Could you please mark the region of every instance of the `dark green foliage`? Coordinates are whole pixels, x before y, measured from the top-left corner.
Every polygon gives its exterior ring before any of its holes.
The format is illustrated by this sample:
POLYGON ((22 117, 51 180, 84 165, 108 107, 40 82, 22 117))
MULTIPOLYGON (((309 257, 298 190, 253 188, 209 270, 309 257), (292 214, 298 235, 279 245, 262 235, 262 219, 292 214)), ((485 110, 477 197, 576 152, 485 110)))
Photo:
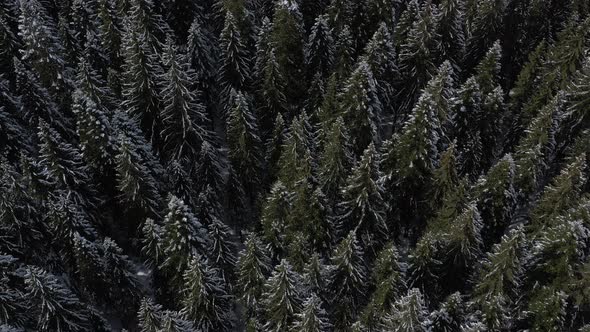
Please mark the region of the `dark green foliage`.
POLYGON ((406 0, 66 0, 0 0, 0 331, 120 331, 159 332, 217 331, 360 332, 590 331, 590 184, 588 177, 590 134, 590 7, 587 0, 406 0))

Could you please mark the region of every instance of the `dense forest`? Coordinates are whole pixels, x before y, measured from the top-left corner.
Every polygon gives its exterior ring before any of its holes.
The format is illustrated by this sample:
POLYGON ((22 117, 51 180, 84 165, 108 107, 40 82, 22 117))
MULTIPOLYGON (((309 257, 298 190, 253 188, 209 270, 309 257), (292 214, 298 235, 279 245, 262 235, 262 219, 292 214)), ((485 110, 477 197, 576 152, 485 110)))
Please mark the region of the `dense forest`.
POLYGON ((0 332, 42 331, 215 332, 232 331, 315 332, 590 331, 590 1, 576 0, 0 0, 0 332))

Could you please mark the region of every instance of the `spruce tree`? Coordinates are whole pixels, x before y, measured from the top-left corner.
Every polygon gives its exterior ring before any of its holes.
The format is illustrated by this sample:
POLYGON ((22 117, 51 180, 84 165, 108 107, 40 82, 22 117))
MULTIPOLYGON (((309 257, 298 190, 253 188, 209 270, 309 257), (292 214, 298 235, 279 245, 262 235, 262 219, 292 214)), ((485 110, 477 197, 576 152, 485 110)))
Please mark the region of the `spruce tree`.
POLYGON ((331 306, 336 330, 337 329, 347 328, 356 320, 360 307, 364 300, 365 283, 367 278, 363 258, 363 253, 356 236, 355 232, 350 232, 337 246, 331 257, 331 265, 329 269, 327 281, 327 290, 329 293, 329 302, 331 306))
POLYGON ((67 67, 66 62, 63 56, 65 52, 64 47, 58 35, 57 29, 52 19, 46 11, 43 5, 36 0, 21 2, 19 21, 19 36, 23 39, 23 44, 22 60, 28 63, 35 71, 39 76, 41 85, 61 99, 65 97, 66 91, 71 85, 71 70, 67 67))
POLYGON ((169 276, 174 284, 179 283, 182 274, 190 263, 191 258, 195 253, 204 254, 208 252, 210 240, 206 231, 202 224, 196 218, 188 206, 181 200, 176 197, 171 195, 169 201, 166 215, 163 222, 162 235, 162 242, 161 246, 162 250, 163 260, 160 266, 169 276))
POLYGON ((345 121, 350 124, 349 128, 351 140, 351 144, 355 153, 359 155, 372 143, 378 146, 381 142, 380 133, 380 125, 382 117, 382 104, 379 99, 375 80, 369 65, 365 61, 361 61, 346 82, 340 97, 341 101, 339 107, 342 111, 345 121))
POLYGON ((37 267, 32 267, 25 270, 24 279, 26 287, 26 297, 30 301, 32 310, 37 318, 36 327, 41 331, 53 331, 62 332, 83 330, 89 328, 89 313, 85 306, 75 294, 61 281, 54 276, 37 267))
POLYGON ((327 15, 319 15, 316 19, 309 36, 308 41, 305 47, 305 61, 308 72, 307 77, 310 78, 317 73, 324 79, 328 78, 329 73, 332 68, 334 53, 334 42, 328 20, 329 19, 327 15))
POLYGON ((436 8, 430 3, 426 2, 421 7, 417 14, 416 19, 411 25, 407 33, 407 38, 401 41, 401 49, 399 54, 400 62, 400 69, 404 78, 404 90, 405 97, 402 102, 401 110, 407 112, 417 100, 420 91, 435 73, 437 64, 436 60, 440 50, 439 42, 440 38, 436 30, 436 8))
POLYGON ((199 255, 191 259, 183 275, 184 285, 183 292, 185 295, 182 301, 182 315, 192 321, 197 329, 204 331, 222 331, 229 330, 232 324, 229 316, 231 308, 230 305, 230 296, 227 291, 225 283, 221 277, 219 270, 210 267, 208 261, 199 255))
POLYGON ((257 311, 260 307, 263 288, 266 279, 265 276, 269 269, 269 259, 259 239, 254 234, 250 234, 245 242, 245 248, 240 252, 237 265, 237 280, 236 284, 238 293, 241 301, 246 307, 249 316, 257 311))
POLYGON ((274 11, 272 27, 270 39, 275 48, 279 70, 285 79, 285 95, 289 104, 296 105, 301 102, 304 91, 303 82, 304 74, 304 52, 303 23, 298 1, 292 0, 276 1, 274 11))
POLYGON ((115 158, 115 167, 117 175, 117 188, 121 194, 122 201, 129 203, 133 207, 137 207, 149 215, 158 215, 162 204, 162 199, 160 195, 159 188, 157 181, 150 172, 149 166, 139 153, 139 148, 134 145, 129 138, 121 135, 119 139, 118 148, 118 152, 115 158))
POLYGON ((275 268, 272 274, 266 282, 264 286, 264 291, 262 295, 262 302, 266 320, 264 330, 271 331, 282 331, 289 328, 295 318, 295 314, 300 312, 302 299, 300 294, 301 278, 297 273, 293 271, 291 266, 284 258, 275 268))
POLYGON ((313 293, 303 302, 302 308, 300 313, 296 314, 296 318, 291 328, 294 330, 304 332, 319 332, 328 330, 331 325, 328 320, 326 311, 322 306, 322 301, 318 296, 313 293))
POLYGON ((231 93, 232 89, 243 91, 247 89, 250 82, 250 60, 246 44, 246 42, 241 35, 234 17, 229 10, 226 15, 224 27, 219 39, 220 47, 221 50, 219 71, 218 75, 223 94, 226 98, 232 98, 231 93))
POLYGON ((427 331, 427 311, 425 306, 424 297, 418 289, 415 288, 408 290, 408 294, 398 300, 393 307, 392 313, 386 318, 386 324, 387 328, 397 331, 411 332, 420 331, 427 331))
POLYGON ((148 36, 143 33, 142 28, 137 20, 130 21, 126 20, 124 23, 124 31, 122 45, 122 50, 124 61, 122 78, 123 86, 122 96, 123 98, 123 105, 128 113, 140 123, 141 127, 149 141, 153 143, 160 143, 160 138, 161 125, 160 116, 160 105, 161 101, 159 84, 162 73, 162 69, 155 51, 149 44, 148 36))
POLYGON ((387 206, 384 200, 384 190, 379 182, 381 176, 377 161, 377 155, 374 146, 371 144, 365 151, 358 165, 353 169, 351 174, 348 178, 342 192, 343 200, 338 207, 340 211, 339 222, 340 231, 346 234, 352 230, 358 235, 365 248, 370 250, 378 247, 388 236, 388 226, 385 219, 385 214, 387 206))
POLYGON ((463 1, 451 0, 440 1, 438 8, 438 20, 437 32, 440 37, 441 43, 441 54, 450 61, 454 69, 460 70, 466 49, 465 16, 465 6, 463 1))
POLYGON ((160 331, 161 322, 162 318, 162 306, 153 302, 150 298, 144 298, 141 302, 138 313, 139 327, 141 332, 156 332, 160 331))
POLYGON ((389 243, 379 252, 372 269, 372 282, 374 290, 368 303, 361 315, 361 321, 366 328, 371 329, 377 329, 383 322, 383 318, 395 302, 401 295, 405 287, 404 272, 399 261, 400 259, 398 251, 392 243, 389 243))
POLYGON ((162 111, 161 109, 163 147, 172 159, 181 159, 185 157, 192 159, 199 153, 200 145, 209 136, 205 128, 208 126, 205 108, 197 99, 197 94, 191 86, 195 78, 194 72, 190 69, 190 65, 184 56, 180 55, 173 41, 169 39, 166 48, 164 65, 167 69, 162 79, 164 87, 162 91, 162 111))
POLYGON ((261 160, 260 157, 261 142, 259 133, 257 120, 249 105, 245 95, 239 91, 231 90, 231 101, 227 123, 227 136, 229 151, 229 158, 241 180, 250 189, 255 189, 259 181, 260 172, 259 174, 261 160))

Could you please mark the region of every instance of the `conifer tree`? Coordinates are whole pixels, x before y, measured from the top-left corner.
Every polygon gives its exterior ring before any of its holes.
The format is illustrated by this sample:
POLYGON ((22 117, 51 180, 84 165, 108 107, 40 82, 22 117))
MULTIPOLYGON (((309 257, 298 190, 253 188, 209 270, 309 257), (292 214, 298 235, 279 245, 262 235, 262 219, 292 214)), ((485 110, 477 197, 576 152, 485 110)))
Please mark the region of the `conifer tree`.
POLYGON ((37 127, 39 123, 40 118, 64 134, 69 134, 71 130, 70 121, 67 115, 59 112, 56 104, 53 98, 49 93, 47 89, 42 86, 38 75, 25 66, 20 60, 14 58, 14 64, 16 80, 16 86, 21 95, 20 101, 23 119, 33 128, 37 127))
POLYGON ((183 275, 184 283, 184 291, 185 296, 182 300, 182 315, 192 321, 197 329, 204 331, 223 331, 228 330, 231 326, 231 320, 229 316, 230 310, 230 296, 227 291, 225 283, 221 278, 218 270, 209 266, 209 263, 199 255, 191 259, 183 275))
POLYGON ((271 130, 273 123, 277 116, 286 112, 287 108, 286 98, 284 93, 285 89, 285 80, 280 70, 275 54, 275 49, 271 47, 266 55, 264 63, 262 65, 260 74, 262 81, 259 93, 261 97, 262 105, 262 110, 260 111, 261 127, 264 133, 271 130))
POLYGON ((432 4, 427 2, 422 5, 416 17, 407 33, 407 39, 402 40, 401 49, 399 54, 400 62, 400 69, 403 74, 405 87, 403 91, 406 96, 403 101, 402 110, 409 110, 417 100, 420 91, 435 73, 437 64, 436 60, 440 50, 439 42, 440 38, 436 30, 436 8, 432 4))
POLYGON ((126 20, 124 23, 124 31, 122 43, 122 51, 124 59, 123 72, 122 76, 123 80, 123 89, 122 93, 123 101, 123 105, 128 113, 138 121, 150 142, 158 143, 161 129, 160 122, 160 105, 161 99, 159 85, 162 69, 158 60, 157 55, 150 45, 148 40, 149 36, 145 34, 137 20, 130 21, 126 20))
POLYGON ((141 332, 156 332, 160 331, 161 322, 162 318, 162 306, 153 302, 150 298, 144 298, 141 302, 138 313, 139 327, 141 332))
POLYGON ((482 218, 483 223, 482 236, 486 244, 497 242, 511 221, 516 203, 517 194, 514 186, 515 166, 511 155, 508 154, 494 165, 485 176, 480 178, 476 184, 474 189, 475 193, 475 199, 482 218))
POLYGON ((70 69, 66 67, 65 59, 62 57, 64 53, 64 47, 58 35, 57 28, 41 3, 35 0, 21 2, 19 22, 19 34, 23 41, 24 47, 22 54, 22 60, 27 62, 35 71, 39 76, 41 85, 58 96, 63 98, 67 88, 71 87, 71 74, 70 69))
POLYGON ((262 230, 262 236, 264 240, 270 248, 273 256, 281 255, 286 246, 284 238, 288 215, 291 209, 291 194, 283 184, 279 180, 273 184, 262 210, 261 222, 262 230))
POLYGON ((96 169, 103 169, 113 163, 112 156, 115 148, 112 138, 113 132, 108 115, 103 108, 98 105, 87 95, 78 89, 74 94, 72 107, 77 119, 77 131, 80 141, 80 147, 83 158, 90 166, 96 169))
MULTIPOLYGON (((348 76, 354 64, 354 55, 353 42, 349 25, 344 25, 341 29, 336 40, 335 45, 335 53, 336 57, 335 62, 335 73, 336 77, 341 78, 348 76)), ((342 0, 343 3, 349 2, 349 0, 342 0)), ((331 26, 335 27, 333 23, 331 26)))
POLYGON ((180 54, 170 38, 167 43, 164 65, 167 69, 162 79, 164 86, 162 93, 162 109, 161 113, 162 123, 162 137, 164 141, 164 147, 172 159, 181 159, 185 157, 192 159, 199 153, 200 145, 205 140, 209 138, 205 128, 208 124, 204 106, 197 101, 197 93, 192 89, 191 85, 195 78, 194 72, 190 69, 188 61, 180 54))
POLYGON ((472 124, 481 122, 482 112, 481 106, 483 96, 482 96, 479 85, 473 77, 468 79, 458 91, 458 97, 460 101, 457 105, 452 117, 452 129, 453 137, 457 143, 459 171, 461 175, 473 178, 477 176, 477 171, 480 167, 483 153, 482 141, 480 127, 472 124))
POLYGON ((441 332, 460 331, 462 326, 466 309, 461 294, 457 292, 447 297, 444 302, 443 301, 438 309, 430 313, 429 318, 432 331, 437 332, 441 332))
POLYGON ((336 329, 346 328, 352 324, 356 319, 361 303, 363 302, 366 278, 366 272, 363 260, 363 253, 354 232, 350 232, 338 245, 331 256, 331 264, 327 281, 327 288, 330 298, 329 302, 331 306, 336 329))
POLYGON ((266 318, 266 322, 264 329, 268 331, 281 331, 288 328, 292 323, 296 313, 300 313, 302 300, 300 295, 301 278, 297 273, 293 271, 291 266, 284 258, 276 267, 269 279, 265 282, 264 291, 262 295, 262 302, 266 318))
POLYGON ((98 33, 101 45, 104 49, 110 60, 115 64, 120 65, 121 46, 122 34, 121 23, 116 15, 115 4, 110 0, 99 0, 97 6, 98 4, 97 14, 99 22, 98 33))
POLYGON ((342 92, 340 105, 345 121, 351 124, 349 126, 352 147, 354 152, 359 155, 364 151, 371 142, 377 145, 381 144, 379 123, 382 118, 382 104, 379 99, 375 80, 372 72, 369 66, 365 61, 361 61, 348 79, 342 92))
POLYGON ((26 270, 24 277, 27 292, 25 296, 29 299, 34 313, 37 318, 37 328, 41 331, 55 331, 60 332, 73 331, 77 331, 89 328, 89 313, 79 298, 56 277, 37 267, 33 267, 26 270))
POLYGON ((305 90, 302 85, 304 76, 304 52, 303 23, 298 1, 292 0, 276 1, 274 12, 270 40, 275 48, 277 61, 280 71, 286 82, 285 89, 285 95, 289 104, 296 105, 300 102, 305 90))
POLYGON ((420 239, 408 257, 408 287, 422 289, 422 292, 431 297, 437 296, 440 291, 440 285, 431 281, 440 279, 440 271, 442 263, 441 250, 442 245, 441 241, 443 237, 440 233, 432 232, 426 232, 420 239))
POLYGON ((164 219, 162 231, 162 250, 163 260, 160 268, 169 274, 173 283, 179 282, 182 273, 187 268, 194 253, 204 254, 208 252, 210 240, 206 231, 202 224, 196 218, 188 206, 181 200, 176 197, 171 195, 168 202, 167 213, 164 219))
POLYGON ((327 314, 325 310, 322 306, 322 300, 313 292, 304 302, 300 313, 296 314, 296 318, 291 329, 303 332, 319 332, 328 330, 331 326, 327 318, 327 314))
POLYGON ((199 85, 199 90, 203 93, 207 94, 210 88, 213 88, 216 73, 215 66, 217 63, 217 53, 220 51, 215 47, 214 38, 205 19, 199 15, 195 15, 195 17, 189 28, 186 47, 186 54, 193 70, 195 71, 195 78, 199 85))
POLYGON ((263 288, 266 279, 265 276, 269 269, 269 259, 259 239, 254 234, 250 234, 245 242, 245 248, 240 252, 237 265, 237 280, 236 284, 238 293, 242 302, 246 307, 249 316, 257 311, 260 307, 263 288))
POLYGON ((139 208, 149 215, 157 215, 160 209, 162 200, 156 180, 150 172, 149 166, 142 157, 139 152, 137 147, 132 143, 130 139, 122 135, 119 139, 119 144, 118 153, 115 158, 115 166, 117 174, 117 187, 121 194, 123 201, 139 208))
POLYGON ((465 6, 463 1, 451 0, 446 0, 439 3, 438 8, 438 20, 437 32, 440 37, 441 43, 441 54, 450 61, 454 69, 459 70, 463 61, 466 48, 465 23, 465 6))
POLYGON ((343 200, 339 205, 340 213, 339 219, 341 231, 346 233, 352 230, 358 235, 365 248, 369 249, 373 249, 379 246, 388 237, 388 226, 385 219, 385 213, 387 206, 384 200, 384 190, 379 182, 382 175, 378 167, 376 151, 372 143, 365 151, 359 163, 352 171, 352 173, 348 178, 342 192, 343 200))
POLYGON ((334 42, 328 20, 329 19, 327 15, 319 15, 316 19, 309 36, 308 41, 305 47, 305 59, 308 72, 308 79, 317 73, 319 73, 321 78, 326 79, 328 76, 333 64, 334 50, 334 42))
POLYGON ((395 179, 397 184, 395 189, 403 196, 402 200, 406 203, 401 207, 402 219, 408 220, 420 210, 420 215, 428 215, 425 210, 426 206, 424 196, 431 186, 432 180, 432 174, 437 163, 438 157, 437 143, 439 138, 438 133, 439 126, 436 116, 433 95, 425 91, 416 105, 411 116, 405 124, 397 142, 392 146, 391 154, 395 156, 396 162, 394 169, 384 169, 387 175, 395 179))
POLYGON ((315 161, 315 154, 317 147, 316 136, 313 128, 306 113, 302 113, 301 115, 293 120, 281 148, 282 152, 278 162, 279 166, 278 179, 286 186, 288 190, 293 191, 299 181, 307 181, 314 175, 317 167, 315 161))
POLYGON ((261 142, 259 134, 258 125, 255 115, 251 110, 245 95, 241 92, 232 90, 231 95, 232 102, 228 116, 227 125, 227 137, 229 149, 229 159, 243 182, 251 189, 255 188, 258 183, 260 165, 261 161, 260 156, 261 142))
POLYGON ((382 319, 402 293, 402 291, 405 287, 404 273, 400 264, 398 251, 392 243, 388 243, 378 254, 372 269, 372 283, 375 288, 367 305, 363 311, 361 317, 361 321, 366 328, 371 329, 376 329, 383 323, 382 319))
POLYGON ((551 225, 557 216, 575 205, 581 193, 581 187, 585 184, 587 179, 586 174, 586 154, 581 154, 570 164, 565 167, 557 177, 553 180, 553 184, 546 188, 537 205, 531 213, 533 225, 538 228, 551 225))
MULTIPOLYGON (((363 59, 367 62, 374 76, 378 93, 378 97, 382 104, 384 110, 394 109, 394 102, 396 101, 399 76, 396 51, 394 47, 393 38, 389 26, 381 22, 377 30, 367 44, 364 49, 363 59)), ((392 111, 385 113, 389 117, 393 117, 392 121, 395 123, 397 115, 396 113, 390 114, 392 111)))
POLYGON ((342 117, 338 117, 334 122, 330 124, 329 131, 325 133, 323 150, 319 159, 319 182, 322 190, 326 195, 329 203, 333 204, 339 200, 340 193, 339 192, 345 183, 349 170, 353 163, 353 159, 347 130, 342 117))
POLYGON ((250 81, 250 61, 246 43, 239 31, 236 20, 229 10, 226 15, 224 27, 219 39, 220 47, 221 50, 219 72, 219 81, 222 88, 225 98, 232 98, 231 93, 232 89, 239 91, 243 91, 248 88, 250 81))
POLYGON ((465 62, 466 68, 472 68, 492 45, 501 36, 505 13, 508 4, 507 1, 486 0, 477 3, 475 16, 468 29, 470 33, 467 43, 467 52, 465 62))
POLYGON ((427 331, 427 312, 423 296, 419 290, 415 288, 408 290, 408 294, 398 300, 393 307, 393 311, 386 319, 386 326, 391 329, 397 331, 413 332, 418 331, 427 331))
POLYGON ((567 301, 566 294, 560 291, 556 291, 548 287, 543 287, 539 292, 536 298, 532 299, 528 306, 533 320, 532 327, 537 330, 550 331, 559 331, 564 329, 566 315, 567 301))
POLYGON ((522 227, 518 227, 503 236, 500 243, 494 245, 493 249, 488 253, 488 257, 484 260, 479 278, 474 290, 475 294, 475 299, 484 307, 482 311, 493 309, 494 304, 503 305, 503 302, 512 297, 521 285, 521 279, 523 272, 523 267, 526 254, 524 231, 522 227))

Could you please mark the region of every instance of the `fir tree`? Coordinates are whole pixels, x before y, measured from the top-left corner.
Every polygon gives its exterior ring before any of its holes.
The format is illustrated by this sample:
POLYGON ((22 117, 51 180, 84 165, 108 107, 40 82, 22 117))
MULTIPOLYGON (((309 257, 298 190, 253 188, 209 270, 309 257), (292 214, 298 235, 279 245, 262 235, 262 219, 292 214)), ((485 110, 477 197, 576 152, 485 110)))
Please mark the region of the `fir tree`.
POLYGON ((523 259, 525 259, 526 249, 524 241, 524 232, 522 227, 518 227, 503 236, 501 242, 495 245, 489 253, 487 258, 483 263, 479 279, 475 287, 475 297, 479 302, 480 300, 485 312, 486 308, 493 306, 498 300, 497 296, 501 296, 505 298, 509 298, 517 291, 521 284, 521 277, 523 273, 523 259))
POLYGON ((511 221, 516 204, 516 191, 514 186, 515 166, 511 155, 506 155, 491 168, 485 176, 480 178, 474 187, 476 203, 481 215, 484 227, 482 230, 484 240, 488 245, 499 240, 504 231, 511 221))
POLYGON ((304 75, 304 51, 303 24, 298 2, 293 0, 276 1, 273 20, 270 40, 275 48, 278 66, 280 71, 286 82, 285 88, 285 95, 288 101, 292 105, 296 105, 300 102, 304 92, 304 87, 302 86, 304 75))
POLYGON ((39 268, 35 267, 27 269, 24 276, 26 287, 26 297, 30 299, 33 312, 37 318, 37 328, 41 331, 53 331, 62 332, 83 330, 89 328, 89 314, 84 305, 76 295, 54 276, 39 268))
POLYGON ((246 183, 251 189, 255 188, 258 183, 260 164, 260 153, 261 143, 258 128, 257 120, 254 114, 251 110, 245 95, 241 92, 232 90, 231 95, 232 102, 228 116, 227 129, 227 137, 229 149, 229 159, 245 185, 246 183))
POLYGON ((64 53, 64 47, 59 37, 54 23, 40 2, 35 0, 21 2, 21 7, 19 21, 19 34, 23 41, 24 47, 22 54, 22 60, 30 64, 31 66, 39 76, 41 84, 53 93, 63 98, 67 88, 71 87, 71 74, 70 69, 66 67, 65 59, 62 57, 64 53))
POLYGON ((149 215, 157 215, 160 209, 162 200, 156 180, 150 172, 149 165, 145 163, 136 146, 132 143, 130 139, 122 135, 120 138, 118 153, 115 158, 115 166, 117 174, 117 187, 121 194, 123 201, 129 203, 133 206, 139 208, 149 215))
POLYGON ((417 99, 420 91, 435 73, 437 64, 436 59, 439 53, 439 42, 440 38, 436 30, 436 9, 432 4, 427 2, 422 5, 408 32, 407 39, 402 41, 400 53, 400 69, 403 74, 405 87, 403 91, 406 96, 403 101, 402 110, 410 109, 417 99))
POLYGON ((387 327, 396 331, 427 331, 427 312, 423 296, 419 290, 415 288, 408 290, 408 294, 398 300, 393 307, 393 311, 386 319, 386 325, 387 327))
POLYGON ((248 86, 251 74, 249 69, 250 61, 245 42, 242 38, 235 19, 233 15, 228 11, 225 18, 225 24, 219 40, 221 52, 219 72, 219 78, 220 84, 223 90, 223 93, 226 98, 231 97, 231 93, 232 89, 244 91, 248 86))
POLYGON ((366 278, 366 272, 363 260, 363 253, 354 232, 350 232, 338 245, 331 256, 331 264, 327 281, 327 288, 330 298, 329 302, 331 306, 334 318, 335 328, 346 328, 355 321, 360 307, 363 302, 366 278))
POLYGON ((437 32, 440 37, 441 43, 441 52, 451 63, 455 69, 459 70, 463 60, 466 48, 465 23, 465 8, 463 1, 451 0, 444 0, 438 6, 438 21, 437 32))
POLYGON ((182 201, 174 196, 170 196, 166 215, 164 219, 162 231, 162 250, 163 260, 160 268, 167 272, 174 283, 179 280, 183 271, 187 268, 194 253, 205 254, 209 248, 210 240, 203 225, 196 218, 188 206, 182 201))
POLYGON ((240 252, 237 265, 237 280, 236 284, 238 293, 242 302, 246 307, 250 314, 256 312, 259 308, 264 284, 266 279, 265 276, 269 268, 269 259, 260 241, 256 236, 251 234, 245 242, 245 248, 240 252))
POLYGON ((138 313, 139 327, 141 332, 156 332, 160 331, 161 322, 162 318, 162 306, 153 302, 152 299, 144 298, 141 303, 138 313))
POLYGON ((429 318, 432 331, 437 332, 441 332, 460 331, 463 321, 466 309, 461 294, 457 292, 452 294, 442 303, 438 309, 430 313, 429 318))
POLYGON ((356 68, 347 81, 340 97, 341 101, 340 108, 346 121, 350 123, 349 127, 351 140, 351 144, 355 153, 359 155, 364 151, 371 142, 377 145, 381 144, 379 123, 382 118, 382 104, 378 97, 376 83, 369 65, 365 62, 361 61, 356 68))
POLYGON ((383 323, 382 319, 402 293, 402 291, 405 287, 404 273, 400 264, 398 251, 391 242, 383 248, 378 254, 372 269, 372 282, 375 288, 367 305, 363 311, 361 317, 361 321, 366 328, 370 329, 376 329, 383 323))
POLYGON ((285 81, 277 62, 274 48, 270 48, 268 52, 260 73, 262 81, 259 93, 261 95, 262 107, 260 111, 261 126, 263 131, 267 132, 271 130, 274 120, 277 116, 286 112, 287 108, 286 98, 284 93, 285 87, 285 81))
POLYGON ((271 276, 264 285, 264 292, 262 295, 262 302, 266 318, 266 322, 264 329, 268 331, 281 331, 287 329, 293 322, 295 313, 298 313, 301 309, 301 298, 300 291, 301 283, 300 276, 293 271, 291 266, 284 258, 275 268, 271 276))
POLYGON ((477 3, 475 17, 468 28, 470 35, 467 41, 467 52, 465 62, 467 68, 473 67, 490 47, 501 35, 502 26, 506 8, 508 4, 506 1, 487 0, 477 3))
POLYGON ((369 248, 373 249, 379 246, 388 237, 388 226, 385 219, 385 213, 387 206, 384 200, 384 190, 379 182, 381 175, 377 162, 375 148, 371 144, 365 151, 359 163, 352 171, 352 173, 347 180, 342 193, 343 197, 343 201, 339 204, 340 214, 339 218, 341 231, 346 233, 352 229, 358 235, 365 248, 369 248))
POLYGON ((78 89, 74 94, 72 107, 77 116, 77 132, 80 139, 81 152, 84 159, 87 163, 95 169, 99 170, 111 165, 113 161, 112 155, 115 148, 112 138, 113 129, 111 127, 110 120, 105 109, 96 104, 90 97, 78 89))
POLYGON ((205 129, 208 124, 204 107, 198 102, 196 92, 190 87, 195 78, 194 73, 190 69, 188 61, 182 56, 178 54, 178 49, 169 38, 167 45, 164 66, 168 69, 162 79, 164 86, 162 93, 162 109, 161 113, 162 123, 162 137, 164 141, 164 148, 170 155, 172 159, 180 159, 184 157, 193 158, 199 153, 201 143, 209 137, 205 129))
POLYGON ((210 267, 207 261, 197 255, 189 263, 186 270, 183 275, 184 283, 184 293, 182 314, 195 323, 195 327, 204 331, 221 331, 228 330, 231 326, 231 320, 229 316, 230 308, 230 296, 227 291, 225 283, 221 278, 218 270, 210 267))
POLYGON ((319 332, 328 330, 331 326, 327 318, 327 314, 325 310, 322 306, 322 301, 318 296, 312 293, 304 302, 300 313, 296 314, 296 318, 291 329, 303 332, 319 332))
POLYGON ((319 181, 323 192, 325 193, 330 204, 333 204, 339 200, 340 194, 340 190, 344 185, 350 169, 353 163, 353 159, 347 130, 343 119, 340 117, 330 124, 329 132, 325 133, 323 151, 320 156, 319 163, 319 181))
POLYGON ((160 135, 160 103, 161 101, 159 85, 162 70, 156 54, 149 44, 149 36, 144 34, 138 21, 124 21, 124 31, 122 45, 124 61, 123 70, 123 89, 122 93, 123 101, 123 105, 128 113, 136 119, 141 124, 141 128, 145 133, 150 142, 158 143, 160 135))
POLYGON ((315 20, 315 22, 310 32, 309 39, 305 49, 305 53, 306 65, 308 69, 308 78, 317 73, 324 79, 328 77, 329 72, 332 68, 334 52, 334 41, 332 37, 332 31, 330 28, 327 15, 320 15, 315 20))
MULTIPOLYGON (((382 22, 379 27, 365 47, 363 58, 369 66, 374 76, 378 93, 378 97, 382 104, 384 110, 394 109, 394 103, 396 100, 397 94, 399 74, 397 63, 397 56, 393 41, 393 37, 389 26, 382 22)), ((397 114, 390 111, 384 114, 392 118, 394 125, 397 120, 397 114)))

